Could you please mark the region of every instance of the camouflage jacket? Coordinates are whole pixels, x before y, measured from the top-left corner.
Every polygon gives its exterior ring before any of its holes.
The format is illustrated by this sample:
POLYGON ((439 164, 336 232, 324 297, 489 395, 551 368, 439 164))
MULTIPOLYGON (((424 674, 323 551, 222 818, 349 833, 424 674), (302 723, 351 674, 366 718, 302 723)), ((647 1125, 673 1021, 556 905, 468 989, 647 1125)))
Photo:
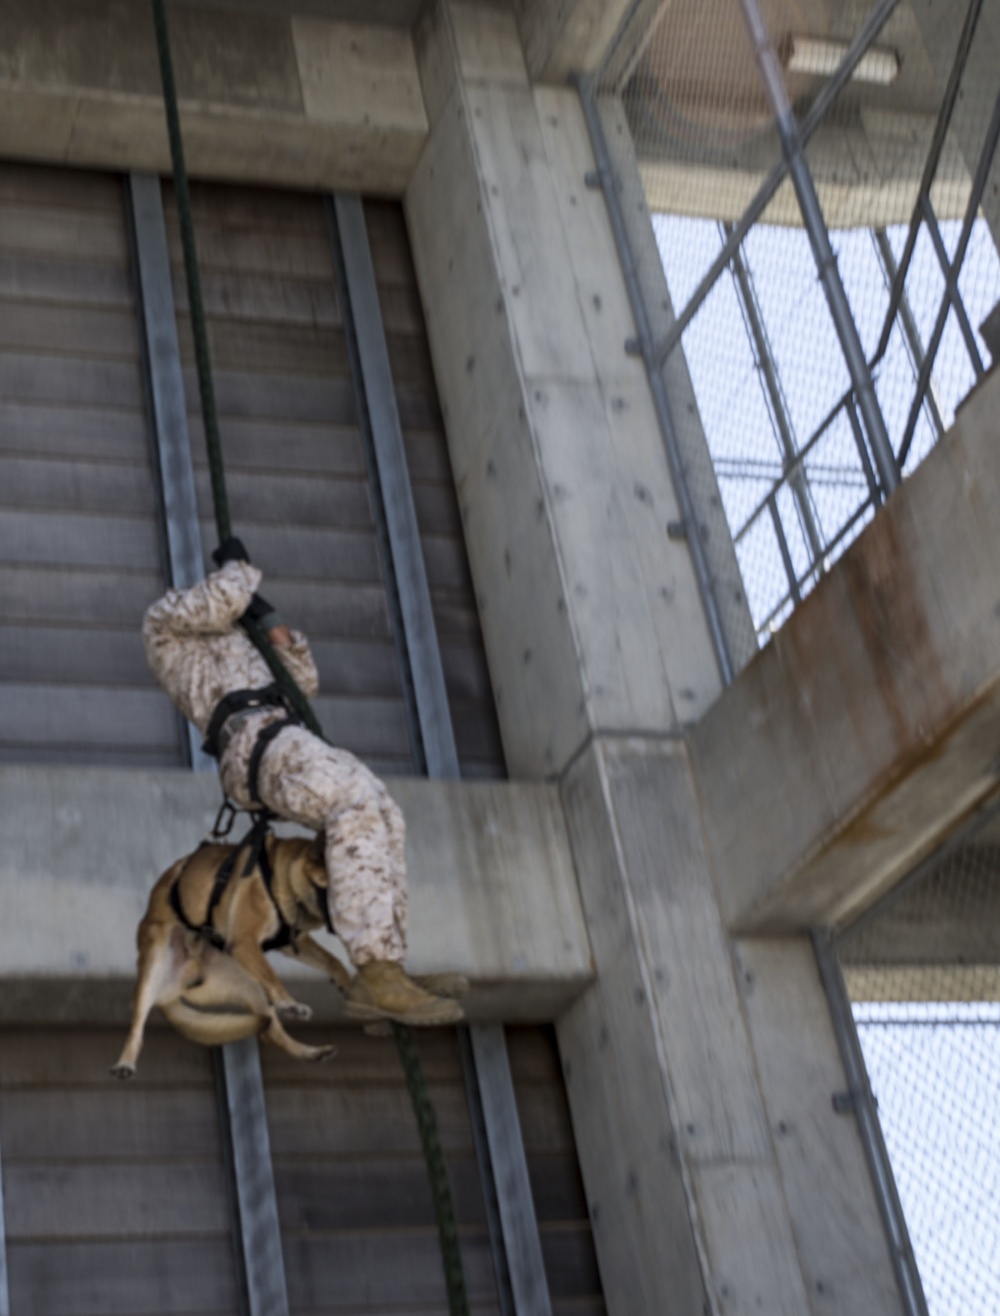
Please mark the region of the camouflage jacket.
MULTIPOLYGON (((235 623, 246 609, 261 580, 261 571, 246 562, 231 561, 192 587, 180 590, 172 589, 146 611, 142 631, 147 660, 158 681, 184 715, 205 735, 214 707, 224 695, 238 689, 257 688, 272 684, 273 676, 257 649, 235 623)), ((318 675, 307 641, 302 632, 292 631, 292 645, 275 650, 307 698, 313 697, 318 689, 318 675)))

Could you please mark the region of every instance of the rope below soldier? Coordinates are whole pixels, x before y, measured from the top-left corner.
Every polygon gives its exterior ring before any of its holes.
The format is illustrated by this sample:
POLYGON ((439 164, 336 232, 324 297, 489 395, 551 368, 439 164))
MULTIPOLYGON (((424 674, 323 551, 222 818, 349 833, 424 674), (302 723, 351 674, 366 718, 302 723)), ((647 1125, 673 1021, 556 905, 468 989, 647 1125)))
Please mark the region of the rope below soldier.
POLYGON ((239 539, 229 538, 212 555, 219 569, 188 589, 172 589, 146 611, 142 637, 151 669, 178 708, 207 738, 206 749, 218 758, 223 791, 241 809, 266 808, 277 816, 325 833, 330 918, 357 972, 347 996, 347 1014, 365 1020, 388 1018, 417 1026, 455 1023, 463 1016, 459 1004, 426 991, 403 971, 407 939, 407 902, 404 819, 382 782, 349 752, 331 746, 307 729, 285 704, 260 653, 238 624, 245 615, 263 625, 282 662, 307 698, 316 695, 319 677, 305 635, 289 630, 256 591, 262 578, 239 539))

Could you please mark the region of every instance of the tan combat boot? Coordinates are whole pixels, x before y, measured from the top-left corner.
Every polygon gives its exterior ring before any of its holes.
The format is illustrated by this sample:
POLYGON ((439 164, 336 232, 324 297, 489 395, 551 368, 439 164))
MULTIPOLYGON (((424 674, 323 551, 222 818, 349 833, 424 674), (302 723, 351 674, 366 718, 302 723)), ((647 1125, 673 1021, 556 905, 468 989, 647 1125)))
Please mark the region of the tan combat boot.
POLYGON ((346 996, 345 1009, 348 1017, 367 1022, 389 1019, 414 1026, 437 1026, 458 1023, 465 1017, 457 1001, 432 994, 409 977, 398 963, 390 961, 372 961, 359 967, 346 996))

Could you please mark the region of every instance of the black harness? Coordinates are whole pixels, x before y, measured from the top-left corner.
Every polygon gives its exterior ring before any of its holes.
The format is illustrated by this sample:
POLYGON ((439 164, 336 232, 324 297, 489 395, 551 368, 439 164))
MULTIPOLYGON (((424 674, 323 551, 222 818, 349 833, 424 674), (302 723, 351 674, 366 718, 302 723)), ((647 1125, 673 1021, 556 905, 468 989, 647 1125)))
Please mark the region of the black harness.
MULTIPOLYGON (((279 905, 274 892, 274 872, 267 849, 266 840, 273 816, 266 809, 254 812, 254 822, 249 832, 222 860, 217 871, 203 922, 198 926, 188 918, 181 903, 179 885, 183 872, 174 880, 169 892, 169 901, 173 911, 181 923, 191 931, 203 937, 218 949, 224 951, 228 949, 225 940, 213 924, 213 915, 232 876, 238 856, 246 845, 249 851, 240 877, 249 877, 258 866, 267 892, 279 921, 278 931, 260 945, 265 952, 295 945, 295 926, 289 923, 279 905)), ((326 900, 321 896, 318 902, 325 925, 330 932, 334 932, 326 900)), ((200 848, 214 842, 206 840, 200 848)), ((287 723, 275 723, 279 729, 287 723)))
POLYGON ((261 803, 258 791, 258 783, 261 760, 267 747, 283 729, 292 725, 301 725, 301 718, 290 706, 279 685, 275 682, 266 687, 233 691, 223 697, 213 710, 203 744, 203 750, 213 758, 220 758, 219 738, 225 723, 231 716, 249 709, 273 707, 285 709, 286 716, 265 726, 257 736, 248 765, 247 782, 250 799, 256 804, 261 803))

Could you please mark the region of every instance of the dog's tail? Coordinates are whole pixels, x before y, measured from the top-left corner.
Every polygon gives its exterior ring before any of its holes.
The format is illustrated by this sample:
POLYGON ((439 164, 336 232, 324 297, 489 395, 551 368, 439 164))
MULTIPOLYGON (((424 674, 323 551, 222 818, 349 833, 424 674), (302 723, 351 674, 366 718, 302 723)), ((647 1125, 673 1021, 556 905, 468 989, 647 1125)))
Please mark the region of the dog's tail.
POLYGON ((257 1035, 269 1021, 245 1001, 218 999, 198 1002, 196 991, 160 1007, 168 1021, 188 1039, 203 1045, 223 1045, 257 1035))

